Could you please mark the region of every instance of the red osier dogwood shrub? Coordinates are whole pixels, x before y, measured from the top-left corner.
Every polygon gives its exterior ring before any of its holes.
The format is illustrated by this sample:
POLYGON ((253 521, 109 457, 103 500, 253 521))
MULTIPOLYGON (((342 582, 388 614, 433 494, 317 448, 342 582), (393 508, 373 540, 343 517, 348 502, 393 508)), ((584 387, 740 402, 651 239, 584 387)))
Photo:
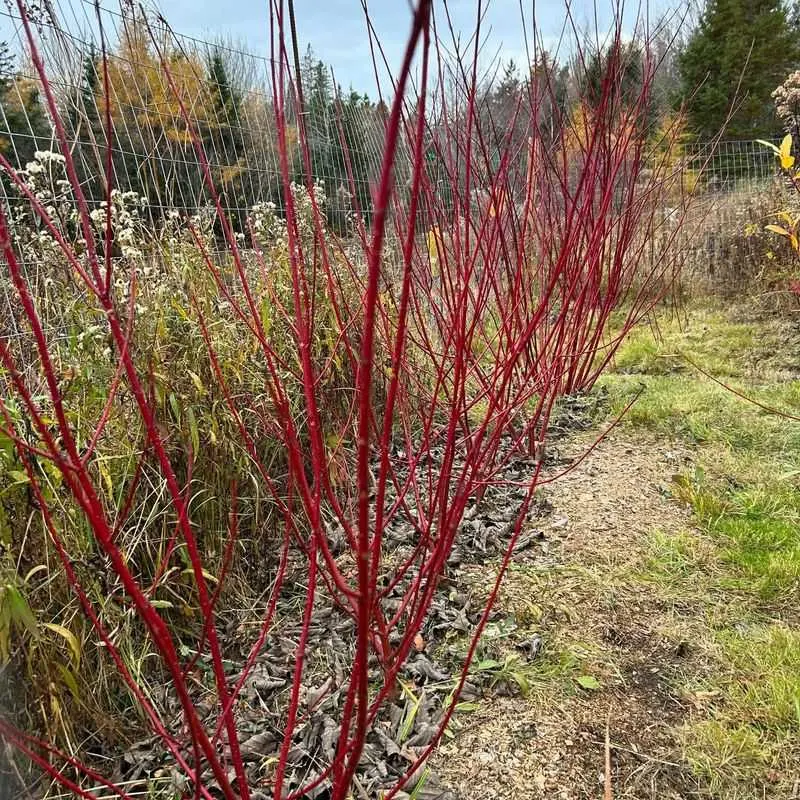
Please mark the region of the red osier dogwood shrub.
MULTIPOLYGON (((0 216, 0 246, 27 335, 0 345, 3 372, 2 431, 13 445, 43 527, 95 639, 174 768, 183 796, 248 800, 258 790, 276 798, 347 797, 363 764, 365 747, 391 702, 445 574, 467 512, 492 488, 509 483, 508 465, 545 438, 556 399, 590 387, 626 333, 668 290, 674 261, 667 247, 654 254, 650 242, 664 198, 676 186, 672 168, 654 162, 646 116, 655 65, 642 44, 642 77, 633 96, 622 92, 622 33, 619 19, 591 91, 574 114, 558 106, 546 72, 525 86, 504 121, 481 103, 479 23, 471 53, 447 60, 428 0, 417 1, 385 125, 381 168, 369 224, 356 217, 352 237, 336 238, 328 231, 295 92, 283 2, 272 4, 272 91, 285 212, 280 242, 265 240, 252 222, 244 242, 226 217, 213 175, 160 39, 153 37, 165 83, 172 89, 202 168, 223 252, 197 222, 187 222, 188 242, 201 266, 186 279, 183 323, 197 334, 205 386, 248 461, 249 473, 229 474, 227 526, 213 532, 197 525, 192 473, 213 435, 193 427, 189 442, 174 439, 163 419, 162 377, 143 347, 138 273, 114 257, 113 168, 108 154, 105 211, 92 209, 86 199, 26 8, 19 9, 74 201, 77 231, 69 231, 3 158, 6 173, 60 254, 68 297, 90 309, 107 340, 111 368, 93 382, 103 401, 88 420, 80 394, 65 392, 57 336, 43 321, 42 301, 21 260, 19 238, 6 210, 0 216), (273 550, 263 566, 272 575, 263 615, 243 661, 233 671, 220 616, 233 559, 248 559, 238 526, 242 493, 253 486, 272 503, 273 550), (277 610, 288 597, 295 612, 291 683, 262 706, 279 722, 269 774, 253 774, 243 753, 240 704, 263 654, 278 646, 277 610), (118 601, 138 623, 168 688, 158 701, 120 646, 112 623, 89 588, 92 568, 111 575, 118 601), (151 568, 144 569, 121 536, 145 483, 161 487, 165 521, 151 568), (327 700, 338 723, 328 734, 327 758, 301 776, 293 766, 298 729, 327 700), (312 700, 306 680, 320 608, 334 620, 341 646, 323 689, 312 700), (136 442, 135 469, 125 474, 119 491, 110 492, 101 451, 112 435, 136 442), (175 575, 179 565, 201 620, 182 624, 157 595, 175 575), (308 183, 305 192, 291 185, 289 122, 295 118, 308 183), (230 336, 250 381, 245 391, 228 363, 230 336), (75 529, 86 532, 82 547, 103 557, 94 568, 73 547, 75 529), (195 667, 207 662, 212 683, 199 694, 195 667), (211 573, 208 541, 222 541, 211 573), (610 315, 622 310, 621 328, 609 334, 610 315), (279 456, 265 454, 266 441, 279 443, 279 456)), ((410 785, 447 726, 529 509, 543 462, 534 457, 517 483, 516 506, 489 598, 470 634, 467 657, 449 703, 397 778, 384 781, 385 798, 410 785)), ((89 799, 94 786, 126 798, 125 784, 101 773, 101 764, 0 720, 1 736, 64 788, 89 799)), ((109 102, 102 110, 109 142, 114 132, 109 102)), ((160 264, 166 282, 175 254, 160 264)), ((99 79, 108 88, 108 60, 99 79)))

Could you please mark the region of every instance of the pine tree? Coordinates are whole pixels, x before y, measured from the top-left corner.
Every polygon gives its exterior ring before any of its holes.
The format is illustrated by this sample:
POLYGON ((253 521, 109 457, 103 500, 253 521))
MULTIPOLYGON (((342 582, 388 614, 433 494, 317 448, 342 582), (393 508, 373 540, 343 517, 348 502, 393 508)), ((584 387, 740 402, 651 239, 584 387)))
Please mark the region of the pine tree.
POLYGON ((636 41, 593 53, 586 64, 585 73, 578 75, 581 86, 581 96, 590 108, 595 108, 604 102, 615 107, 623 106, 628 107, 635 103, 640 95, 643 81, 643 61, 641 49, 636 41))
MULTIPOLYGON (((216 47, 208 59, 207 82, 209 86, 212 110, 204 130, 204 146, 214 177, 216 189, 229 211, 230 218, 237 230, 244 230, 246 210, 253 202, 246 194, 243 179, 247 171, 243 124, 243 93, 233 84, 222 51, 216 47)), ((219 235, 223 231, 217 220, 219 235)))
POLYGON ((10 52, 9 47, 7 42, 3 41, 0 44, 0 79, 4 84, 14 75, 14 59, 10 52))
POLYGON ((51 128, 44 108, 41 103, 39 88, 35 81, 25 77, 16 71, 14 60, 6 42, 0 42, 0 105, 2 109, 0 116, 0 150, 14 166, 24 168, 26 163, 32 160, 36 150, 45 148, 49 143, 51 135, 51 128))
POLYGON ((335 146, 338 142, 338 136, 334 114, 332 90, 329 74, 322 61, 316 59, 310 44, 303 59, 301 69, 305 106, 305 129, 314 178, 330 179, 333 169, 333 163, 336 159, 335 146))
POLYGON ((789 8, 780 0, 707 0, 698 24, 679 59, 682 92, 686 100, 690 126, 696 135, 707 138, 717 134, 725 124, 732 108, 733 114, 727 126, 727 136, 733 138, 772 137, 780 128, 774 110, 771 94, 789 72, 797 66, 800 53, 796 27, 791 19, 789 8))
POLYGON ((97 107, 96 100, 100 86, 100 76, 99 57, 94 44, 90 44, 89 52, 84 59, 83 82, 80 88, 79 100, 80 112, 90 123, 95 122, 99 119, 99 111, 97 107))
POLYGON ((374 157, 379 147, 376 143, 378 130, 370 124, 375 120, 374 107, 367 95, 358 93, 352 87, 346 96, 338 89, 334 112, 336 116, 334 120, 336 137, 331 147, 331 177, 337 184, 329 186, 329 195, 334 191, 338 196, 339 218, 331 221, 335 228, 343 230, 347 227, 346 212, 356 206, 365 217, 369 218, 371 202, 370 181, 376 179, 374 157))
POLYGON ((211 92, 214 116, 210 138, 214 154, 221 160, 228 164, 235 164, 243 153, 243 140, 241 119, 242 93, 235 88, 230 80, 225 62, 221 53, 217 48, 209 60, 208 76, 211 92))
MULTIPOLYGON (((353 198, 347 200, 354 188, 356 204, 364 212, 368 211, 370 201, 369 188, 370 175, 367 154, 369 137, 368 124, 374 117, 372 104, 367 97, 352 89, 345 95, 339 87, 333 87, 329 72, 322 61, 318 60, 309 45, 301 65, 305 105, 305 128, 314 179, 324 179, 329 200, 329 221, 334 228, 345 229, 346 215, 353 198), (351 176, 355 186, 351 186, 351 176)), ((305 182, 306 175, 296 177, 299 182, 305 182)))
POLYGON ((537 55, 536 61, 530 65, 528 80, 528 90, 537 109, 536 118, 537 127, 546 140, 554 141, 568 115, 570 72, 569 64, 561 64, 546 50, 537 55))
POLYGON ((517 140, 516 129, 524 125, 520 111, 520 95, 522 88, 516 63, 511 58, 504 66, 502 75, 496 85, 488 94, 486 101, 487 118, 483 125, 491 147, 491 170, 497 170, 500 164, 500 154, 507 149, 507 140, 517 140))

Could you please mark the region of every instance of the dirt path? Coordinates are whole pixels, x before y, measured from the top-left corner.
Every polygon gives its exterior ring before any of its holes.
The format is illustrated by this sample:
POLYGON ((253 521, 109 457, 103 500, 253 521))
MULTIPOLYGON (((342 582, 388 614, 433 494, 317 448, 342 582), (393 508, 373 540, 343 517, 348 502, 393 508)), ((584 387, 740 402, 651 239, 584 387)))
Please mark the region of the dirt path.
MULTIPOLYGON (((697 787, 682 761, 675 731, 687 712, 686 702, 676 689, 679 675, 697 668, 691 641, 673 635, 675 615, 685 617, 677 628, 690 631, 693 609, 674 607, 636 575, 647 554, 648 538, 656 529, 670 536, 691 525, 688 512, 668 496, 667 488, 674 474, 686 468, 690 453, 678 445, 627 431, 611 433, 574 471, 544 489, 553 513, 541 524, 544 535, 538 566, 513 569, 506 579, 499 611, 523 620, 527 614, 542 637, 542 679, 528 695, 485 700, 474 713, 460 716, 461 730, 442 745, 433 768, 462 800, 487 800, 491 798, 604 798, 605 723, 608 716, 611 759, 611 785, 614 798, 684 798, 697 787)), ((582 436, 566 443, 564 457, 578 455, 590 440, 582 436)), ((535 681, 536 659, 531 664, 535 681)))

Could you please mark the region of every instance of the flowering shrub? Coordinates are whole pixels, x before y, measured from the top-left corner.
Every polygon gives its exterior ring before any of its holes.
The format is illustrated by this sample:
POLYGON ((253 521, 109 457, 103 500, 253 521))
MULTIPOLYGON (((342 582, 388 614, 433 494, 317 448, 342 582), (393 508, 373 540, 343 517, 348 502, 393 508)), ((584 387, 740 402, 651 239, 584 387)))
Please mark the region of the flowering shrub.
POLYGON ((772 94, 778 116, 786 125, 788 131, 797 134, 800 122, 800 69, 790 74, 786 79, 772 94))
POLYGON ((16 196, 11 205, 11 220, 25 237, 26 246, 32 248, 31 253, 44 257, 48 254, 55 256, 53 249, 55 242, 52 236, 31 211, 24 195, 25 190, 44 206, 53 221, 64 235, 69 235, 75 231, 78 219, 72 196, 71 186, 64 169, 65 159, 62 155, 49 151, 36 151, 33 160, 27 163, 24 170, 19 171, 20 184, 11 183, 12 197, 16 196))
POLYGON ((147 199, 132 191, 123 192, 112 188, 109 205, 108 201, 101 201, 98 209, 91 211, 89 215, 96 228, 100 241, 105 234, 106 225, 110 227, 111 236, 122 257, 126 259, 139 259, 144 255, 136 244, 146 240, 146 222, 141 217, 141 210, 147 207, 147 199))

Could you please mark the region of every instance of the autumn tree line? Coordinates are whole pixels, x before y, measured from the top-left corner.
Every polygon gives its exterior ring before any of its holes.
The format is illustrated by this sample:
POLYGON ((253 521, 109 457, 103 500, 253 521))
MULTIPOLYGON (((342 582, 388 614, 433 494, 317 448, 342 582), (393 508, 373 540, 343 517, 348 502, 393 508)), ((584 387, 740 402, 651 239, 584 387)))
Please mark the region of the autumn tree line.
MULTIPOLYGON (((171 210, 192 211, 209 201, 186 117, 190 118, 209 161, 216 189, 240 230, 249 208, 260 202, 282 203, 275 123, 263 62, 224 46, 189 46, 165 34, 159 38, 145 20, 135 15, 124 20, 109 58, 107 85, 97 50, 90 48, 57 89, 87 197, 99 203, 105 196, 105 166, 110 145, 116 186, 146 196, 150 215, 159 216, 171 210), (110 143, 104 117, 107 105, 113 121, 110 143)), ((780 130, 771 94, 800 60, 800 10, 780 0, 707 0, 694 20, 680 30, 669 24, 650 43, 650 51, 644 54, 633 40, 624 55, 618 90, 636 98, 644 58, 657 60, 656 83, 647 117, 655 132, 681 109, 686 117, 687 140, 712 138, 723 126, 729 139, 773 138, 780 130)), ((345 91, 333 83, 330 72, 309 47, 300 64, 305 103, 302 118, 291 118, 286 129, 295 180, 304 181, 305 170, 297 126, 304 125, 312 174, 324 180, 332 226, 343 230, 354 210, 368 214, 386 111, 385 105, 355 90, 345 91)), ((504 151, 500 142, 528 124, 520 112, 520 98, 539 92, 537 124, 547 126, 577 125, 599 90, 595 84, 609 56, 600 49, 589 63, 578 64, 543 53, 530 65, 501 64, 487 75, 481 101, 490 150, 504 151)), ((0 44, 0 151, 16 166, 23 169, 37 151, 52 147, 51 125, 32 73, 12 57, 8 44, 0 44)), ((447 142, 432 115, 428 161, 431 181, 444 176, 447 142)))
MULTIPOLYGON (((157 217, 169 211, 192 212, 210 202, 193 138, 198 137, 213 175, 215 188, 241 231, 246 213, 255 203, 272 202, 279 206, 283 195, 278 160, 278 143, 271 93, 263 79, 264 63, 223 45, 188 48, 169 34, 157 39, 153 27, 139 17, 125 20, 104 76, 100 52, 90 45, 78 70, 63 71, 73 76, 55 87, 85 194, 90 201, 101 202, 106 194, 105 176, 110 145, 115 187, 147 198, 149 214, 157 217), (106 120, 107 107, 112 119, 110 143, 106 120)), ((329 71, 309 48, 301 62, 306 105, 303 119, 312 173, 325 181, 331 223, 340 228, 353 210, 368 210, 386 107, 353 90, 346 92, 332 82, 329 71)), ((53 147, 51 127, 37 83, 14 60, 6 43, 0 47, 0 150, 17 168, 24 169, 38 151, 53 147)), ((302 182, 306 172, 298 134, 299 117, 293 112, 286 129, 293 179, 302 182)))

